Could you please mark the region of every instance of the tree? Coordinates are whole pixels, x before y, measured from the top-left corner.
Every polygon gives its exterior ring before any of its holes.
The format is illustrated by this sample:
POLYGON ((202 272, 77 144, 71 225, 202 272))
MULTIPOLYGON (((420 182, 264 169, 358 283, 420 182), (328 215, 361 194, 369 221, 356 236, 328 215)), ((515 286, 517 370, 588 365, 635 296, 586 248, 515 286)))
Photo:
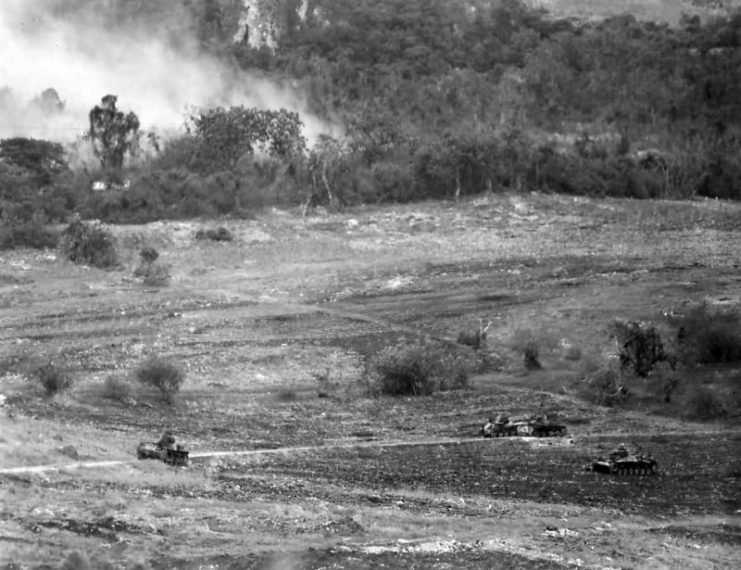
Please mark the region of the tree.
POLYGON ((156 355, 152 355, 137 369, 135 374, 140 383, 153 387, 160 391, 164 401, 168 404, 173 403, 173 399, 175 395, 180 389, 186 377, 185 372, 176 363, 156 355))
POLYGON ((65 104, 61 99, 57 91, 53 88, 48 88, 42 92, 39 96, 35 97, 31 102, 31 106, 46 115, 51 115, 63 112, 65 108, 65 104))
POLYGON ((308 165, 312 178, 312 193, 308 195, 303 208, 303 215, 305 216, 312 200, 317 198, 322 192, 318 189, 317 174, 319 176, 327 196, 329 207, 334 210, 338 207, 337 196, 330 185, 328 173, 340 168, 343 157, 348 151, 343 141, 334 138, 328 135, 320 135, 319 139, 312 149, 308 159, 308 165))
POLYGON ((302 156, 306 148, 306 141, 302 134, 302 122, 298 114, 284 109, 277 111, 232 106, 228 108, 219 107, 199 110, 190 117, 189 131, 196 141, 195 168, 206 171, 215 171, 235 168, 239 159, 246 155, 253 155, 256 150, 281 159, 289 160, 302 156))
POLYGON ((132 112, 126 114, 116 109, 117 95, 108 95, 102 97, 101 105, 97 105, 89 112, 89 130, 85 135, 92 143, 94 155, 100 160, 103 170, 110 174, 115 175, 121 171, 126 153, 134 154, 138 148, 140 135, 139 131, 140 123, 136 114, 132 112))

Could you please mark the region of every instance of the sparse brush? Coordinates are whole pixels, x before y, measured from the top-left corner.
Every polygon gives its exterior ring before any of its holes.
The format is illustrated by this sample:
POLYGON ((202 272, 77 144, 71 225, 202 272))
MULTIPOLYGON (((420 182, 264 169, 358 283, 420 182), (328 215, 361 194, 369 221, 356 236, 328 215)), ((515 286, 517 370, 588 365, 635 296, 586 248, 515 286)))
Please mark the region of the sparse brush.
POLYGON ((684 418, 692 420, 703 420, 705 421, 719 419, 727 414, 727 410, 723 400, 715 391, 706 386, 699 386, 688 395, 684 410, 684 418))
POLYGON ((281 389, 277 394, 275 399, 279 402, 295 402, 298 398, 297 394, 294 390, 290 389, 281 389))
POLYGON ((741 360, 741 315, 736 311, 723 310, 704 304, 695 307, 682 317, 671 317, 670 322, 677 327, 677 339, 684 362, 689 365, 696 364, 709 364, 735 362, 741 360))
POLYGON ((149 265, 144 273, 142 283, 147 286, 165 287, 171 282, 171 274, 169 266, 157 263, 153 263, 149 265))
POLYGON ((142 278, 142 283, 147 286, 165 286, 169 285, 171 278, 170 265, 157 262, 159 254, 153 247, 145 247, 140 252, 140 263, 134 271, 134 276, 142 278))
POLYGON ((317 383, 317 387, 318 389, 317 393, 318 397, 323 398, 329 397, 332 388, 332 384, 330 376, 330 370, 331 369, 327 368, 324 373, 320 373, 316 372, 312 373, 312 377, 314 378, 317 383))
POLYGON ((92 570, 93 567, 88 558, 84 554, 74 551, 69 554, 60 567, 60 570, 92 570))
POLYGON ((586 391, 583 395, 589 400, 596 404, 604 406, 611 407, 618 405, 623 402, 628 395, 628 390, 620 382, 620 376, 618 372, 612 368, 608 367, 602 367, 591 373, 587 379, 587 384, 586 391))
POLYGON ((63 391, 71 387, 73 383, 72 377, 69 373, 50 362, 40 367, 35 370, 35 375, 38 381, 49 396, 63 391))
POLYGON ((679 378, 672 372, 670 373, 663 373, 660 377, 660 389, 665 403, 670 403, 673 395, 679 386, 679 378))
POLYGON ((155 388, 159 390, 165 402, 171 404, 174 396, 180 389, 185 379, 185 373, 174 363, 168 360, 158 356, 151 356, 136 370, 136 377, 141 383, 155 388))

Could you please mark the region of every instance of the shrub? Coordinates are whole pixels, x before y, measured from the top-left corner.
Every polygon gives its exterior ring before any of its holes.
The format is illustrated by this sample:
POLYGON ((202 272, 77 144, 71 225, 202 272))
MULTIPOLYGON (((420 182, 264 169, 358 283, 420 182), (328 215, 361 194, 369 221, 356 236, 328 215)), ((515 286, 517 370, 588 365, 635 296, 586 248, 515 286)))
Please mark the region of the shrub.
POLYGON ((140 252, 140 263, 134 271, 134 276, 142 278, 143 284, 149 286, 167 286, 171 280, 170 268, 168 265, 156 262, 160 254, 153 247, 144 247, 140 252))
POLYGON ((147 286, 166 286, 170 284, 171 276, 169 265, 154 262, 152 263, 143 262, 134 270, 134 276, 142 278, 142 283, 147 286))
POLYGON ((665 403, 670 403, 672 396, 678 387, 680 382, 677 376, 673 373, 663 373, 660 377, 660 389, 665 403))
POLYGON ((169 285, 171 279, 171 275, 169 266, 162 264, 154 263, 150 265, 148 270, 143 277, 143 284, 147 286, 152 286, 161 287, 169 285))
POLYGON ((60 567, 60 570, 92 570, 93 566, 85 555, 76 551, 74 551, 69 554, 60 567))
POLYGON ((699 420, 705 420, 703 421, 718 419, 726 415, 727 411, 722 399, 717 393, 707 386, 699 386, 691 393, 688 396, 684 411, 684 417, 688 419, 699 420))
POLYGON ((587 380, 588 386, 586 395, 588 400, 596 404, 604 406, 611 407, 618 405, 624 401, 628 394, 627 389, 619 382, 620 376, 616 370, 608 367, 601 367, 592 373, 587 380))
POLYGON ((330 369, 328 366, 323 373, 319 372, 314 372, 311 374, 317 384, 317 394, 319 398, 328 398, 336 385, 336 383, 332 382, 331 377, 330 369))
POLYGON ((373 387, 380 393, 392 395, 428 395, 439 390, 445 391, 465 387, 468 381, 469 368, 462 354, 445 351, 436 343, 416 343, 418 344, 401 345, 385 348, 372 357, 369 363, 369 373, 373 387))
POLYGON ((276 401, 285 403, 292 402, 296 401, 298 399, 298 395, 294 390, 285 388, 287 389, 281 389, 276 395, 276 401))
POLYGON ((67 258, 76 263, 87 264, 100 268, 109 268, 118 264, 115 248, 115 241, 112 235, 97 223, 86 223, 80 220, 76 220, 65 228, 59 242, 59 249, 67 258))
POLYGON ((525 367, 529 370, 535 370, 543 367, 539 361, 539 348, 537 342, 533 339, 529 339, 526 344, 523 351, 525 367))
POLYGON ((28 208, 16 205, 12 206, 6 205, 0 207, 0 249, 13 249, 17 247, 29 247, 39 249, 54 247, 57 240, 56 236, 46 228, 47 219, 39 209, 32 211, 28 208))
POLYGON ((133 390, 133 386, 127 379, 114 375, 109 375, 104 382, 104 395, 108 398, 119 402, 126 403, 132 401, 133 390))
POLYGON ((195 235, 195 239, 200 240, 223 241, 231 241, 234 239, 232 233, 226 228, 221 226, 215 230, 211 229, 199 229, 195 235))
POLYGON ((741 360, 741 318, 737 312, 714 309, 704 303, 689 311, 685 316, 673 319, 673 323, 678 327, 678 342, 683 348, 682 353, 687 364, 699 363, 706 364, 734 362, 741 360))
POLYGON ((136 377, 138 381, 145 385, 153 387, 159 390, 165 402, 171 404, 174 396, 179 390, 185 379, 185 373, 175 363, 158 356, 151 356, 136 370, 136 377))
POLYGON ((159 252, 155 248, 151 247, 143 247, 140 251, 140 257, 143 262, 152 263, 156 261, 159 256, 159 252))
POLYGON ((36 369, 35 372, 36 378, 47 394, 52 395, 65 390, 71 387, 73 383, 72 377, 64 370, 50 362, 36 369))

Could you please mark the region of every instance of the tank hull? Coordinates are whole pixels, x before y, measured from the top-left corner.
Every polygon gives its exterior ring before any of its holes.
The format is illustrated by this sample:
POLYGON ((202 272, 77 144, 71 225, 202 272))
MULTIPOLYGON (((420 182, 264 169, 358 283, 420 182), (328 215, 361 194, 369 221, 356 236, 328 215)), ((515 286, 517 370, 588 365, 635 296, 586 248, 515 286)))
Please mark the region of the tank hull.
POLYGON ((658 467, 657 463, 654 459, 638 458, 625 459, 614 461, 608 461, 600 460, 593 462, 592 467, 593 472, 623 476, 646 476, 656 474, 658 467))
POLYGON ((565 435, 567 430, 566 426, 555 424, 541 424, 530 422, 515 422, 517 423, 495 424, 489 431, 482 429, 480 434, 484 437, 491 438, 521 436, 530 437, 560 437, 565 435))
POLYGON ((189 452, 183 449, 179 446, 176 448, 164 448, 151 443, 141 442, 137 448, 137 455, 138 459, 153 459, 162 461, 168 465, 177 466, 187 466, 189 462, 189 452))

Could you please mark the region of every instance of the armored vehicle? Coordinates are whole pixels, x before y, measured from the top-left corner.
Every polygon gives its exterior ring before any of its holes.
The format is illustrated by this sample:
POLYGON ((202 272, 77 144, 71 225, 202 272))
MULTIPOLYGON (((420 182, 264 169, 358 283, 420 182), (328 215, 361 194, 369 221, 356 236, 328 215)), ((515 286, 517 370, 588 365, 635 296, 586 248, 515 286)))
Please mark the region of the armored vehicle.
POLYGON ((652 457, 641 454, 632 454, 622 445, 612 452, 607 460, 600 458, 592 463, 592 471, 600 473, 623 475, 650 475, 655 474, 658 468, 658 464, 652 457))
POLYGON ((189 452, 180 445, 169 447, 164 447, 155 443, 141 442, 137 448, 137 455, 138 459, 155 459, 160 460, 169 465, 176 466, 187 466, 189 462, 189 452))
POLYGON ((543 417, 539 417, 533 420, 532 419, 512 421, 508 418, 499 416, 495 422, 491 420, 481 428, 480 433, 483 437, 500 437, 521 436, 544 437, 555 437, 565 435, 567 429, 565 425, 557 424, 549 422, 543 417))

